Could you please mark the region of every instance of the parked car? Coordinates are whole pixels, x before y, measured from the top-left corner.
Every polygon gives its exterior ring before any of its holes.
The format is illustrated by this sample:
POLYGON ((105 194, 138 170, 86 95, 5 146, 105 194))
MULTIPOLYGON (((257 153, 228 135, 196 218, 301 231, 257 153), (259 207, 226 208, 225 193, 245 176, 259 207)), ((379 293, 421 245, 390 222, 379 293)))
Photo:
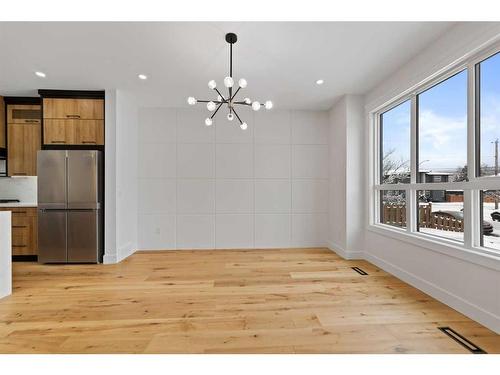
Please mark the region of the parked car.
MULTIPOLYGON (((440 216, 453 218, 454 219, 463 221, 464 217, 463 212, 461 211, 437 211, 432 213, 440 216)), ((493 232, 493 228, 492 224, 484 220, 483 221, 483 233, 484 235, 488 235, 492 233, 493 232)))
POLYGON ((492 220, 497 221, 499 221, 500 223, 500 212, 496 211, 492 213, 491 212, 491 216, 492 220))

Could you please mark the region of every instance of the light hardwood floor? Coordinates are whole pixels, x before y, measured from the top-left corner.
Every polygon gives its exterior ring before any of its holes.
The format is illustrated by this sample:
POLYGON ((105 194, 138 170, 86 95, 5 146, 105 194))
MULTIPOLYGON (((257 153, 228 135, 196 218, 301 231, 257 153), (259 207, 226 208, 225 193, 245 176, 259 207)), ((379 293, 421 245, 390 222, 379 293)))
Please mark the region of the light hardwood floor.
POLYGON ((450 326, 489 353, 500 353, 500 336, 365 261, 345 261, 326 249, 285 249, 281 250, 247 250, 139 252, 117 265, 39 265, 35 263, 14 263, 14 294, 0 301, 0 352, 5 353, 469 353, 464 348, 438 330, 437 326, 450 326), (358 266, 370 274, 364 277, 352 270, 351 266, 358 266))

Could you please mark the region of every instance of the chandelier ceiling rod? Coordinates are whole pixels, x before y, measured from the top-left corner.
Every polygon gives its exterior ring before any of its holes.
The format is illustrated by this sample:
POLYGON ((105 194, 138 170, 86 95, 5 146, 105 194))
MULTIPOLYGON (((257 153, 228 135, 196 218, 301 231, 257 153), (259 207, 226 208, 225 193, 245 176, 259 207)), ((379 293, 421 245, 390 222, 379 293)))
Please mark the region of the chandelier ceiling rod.
POLYGON ((271 100, 261 104, 259 101, 252 101, 248 98, 244 98, 243 101, 236 101, 234 100, 238 93, 247 86, 247 81, 242 77, 238 82, 238 89, 233 93, 234 80, 233 79, 233 45, 237 40, 236 34, 232 33, 225 34, 225 39, 230 48, 229 65, 229 76, 224 78, 224 85, 228 90, 228 95, 227 100, 218 89, 215 80, 208 81, 208 87, 213 90, 218 94, 217 100, 198 100, 193 97, 189 97, 187 100, 189 105, 194 105, 197 103, 207 103, 207 109, 213 113, 210 117, 206 118, 205 125, 210 126, 213 124, 213 119, 223 105, 227 104, 229 111, 227 118, 231 122, 235 115, 240 124, 240 128, 244 130, 248 128, 246 122, 242 121, 235 108, 235 105, 251 106, 254 111, 258 111, 263 105, 266 109, 270 109, 274 106, 271 100))

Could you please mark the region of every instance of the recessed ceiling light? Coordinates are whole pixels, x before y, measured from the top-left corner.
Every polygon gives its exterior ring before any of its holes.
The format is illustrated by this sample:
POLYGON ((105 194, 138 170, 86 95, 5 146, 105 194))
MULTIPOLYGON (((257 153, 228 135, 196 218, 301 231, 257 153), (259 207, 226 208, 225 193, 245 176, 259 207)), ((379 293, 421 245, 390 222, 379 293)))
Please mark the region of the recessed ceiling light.
POLYGON ((317 85, 322 85, 324 82, 324 80, 322 79, 318 79, 316 82, 317 85))
POLYGON ((45 78, 46 76, 46 74, 42 72, 38 71, 35 72, 35 73, 38 77, 45 78))
POLYGON ((144 74, 140 74, 139 73, 138 78, 142 80, 146 80, 148 77, 144 74))

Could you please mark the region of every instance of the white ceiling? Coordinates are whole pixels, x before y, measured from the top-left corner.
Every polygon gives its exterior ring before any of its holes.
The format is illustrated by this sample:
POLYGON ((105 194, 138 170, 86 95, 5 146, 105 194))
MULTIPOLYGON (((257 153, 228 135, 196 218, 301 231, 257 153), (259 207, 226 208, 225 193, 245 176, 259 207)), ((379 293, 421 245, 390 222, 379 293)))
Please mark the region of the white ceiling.
POLYGON ((228 47, 223 38, 226 32, 237 32, 238 40, 234 47, 234 78, 247 78, 248 86, 246 96, 256 100, 272 99, 276 107, 308 109, 328 109, 343 93, 360 94, 368 91, 454 25, 449 22, 293 22, 206 23, 200 22, 122 23, 3 23, 0 28, 0 95, 34 95, 37 88, 70 89, 98 89, 115 88, 136 91, 145 105, 185 106, 186 96, 192 95, 200 99, 212 98, 206 82, 214 78, 220 86, 228 71, 228 47), (45 72, 48 76, 43 79, 33 75, 36 70, 45 72), (148 74, 149 79, 143 82, 136 77, 138 73, 148 74), (320 78, 325 79, 325 85, 317 86, 314 82, 320 78))

